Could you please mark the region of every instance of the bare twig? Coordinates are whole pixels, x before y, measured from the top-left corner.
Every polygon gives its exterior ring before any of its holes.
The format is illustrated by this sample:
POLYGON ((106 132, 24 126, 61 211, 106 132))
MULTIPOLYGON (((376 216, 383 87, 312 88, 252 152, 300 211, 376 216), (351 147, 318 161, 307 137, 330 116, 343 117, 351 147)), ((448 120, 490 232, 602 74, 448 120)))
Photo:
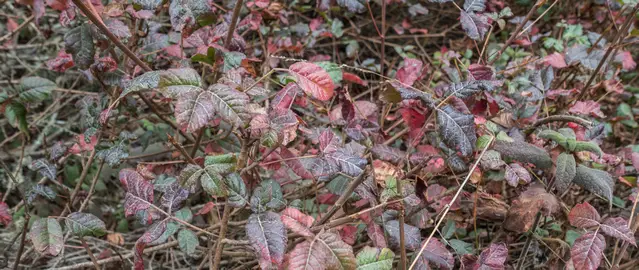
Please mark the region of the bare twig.
POLYGON ((510 45, 519 35, 519 34, 526 24, 532 17, 534 13, 539 7, 546 2, 542 0, 538 0, 535 4, 529 11, 526 16, 519 24, 516 29, 512 32, 509 38, 503 45, 497 53, 491 54, 488 58, 494 57, 488 64, 489 66, 493 64, 510 45))

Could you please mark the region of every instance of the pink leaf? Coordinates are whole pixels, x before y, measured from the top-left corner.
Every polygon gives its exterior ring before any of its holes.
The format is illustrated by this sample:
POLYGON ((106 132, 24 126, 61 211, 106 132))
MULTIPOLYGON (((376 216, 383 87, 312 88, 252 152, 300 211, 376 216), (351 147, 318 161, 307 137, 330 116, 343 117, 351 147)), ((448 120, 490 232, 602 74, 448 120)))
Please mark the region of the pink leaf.
POLYGON ((396 75, 396 79, 402 83, 407 85, 412 86, 416 80, 418 80, 422 72, 423 64, 420 60, 409 58, 405 58, 404 61, 403 66, 397 71, 396 75))
POLYGON ((289 256, 289 269, 355 269, 357 264, 352 247, 341 240, 338 235, 330 232, 325 232, 317 235, 312 241, 305 241, 295 246, 289 256))
POLYGON ((572 208, 568 216, 569 221, 571 225, 576 227, 583 228, 587 228, 597 226, 600 224, 599 222, 601 218, 599 214, 595 208, 591 206, 588 202, 581 203, 583 204, 578 204, 572 208))
POLYGON ((339 230, 339 234, 342 240, 346 243, 350 245, 354 245, 358 235, 357 234, 358 229, 356 226, 352 225, 345 225, 339 230))
POLYGON ((285 226, 292 231, 303 236, 314 237, 314 233, 311 232, 310 228, 314 222, 314 218, 303 213, 295 208, 288 207, 281 212, 281 219, 285 226))
POLYGON ((322 101, 328 101, 333 95, 334 84, 331 78, 327 72, 319 66, 315 64, 307 62, 299 62, 289 66, 289 71, 295 78, 298 84, 307 95, 322 101))
POLYGON ((567 67, 567 65, 563 55, 559 53, 555 52, 555 53, 549 55, 544 58, 545 63, 546 63, 553 67, 553 68, 557 68, 559 69, 567 67))
POLYGON ((529 173, 525 168, 520 165, 516 163, 512 163, 512 164, 506 166, 505 174, 505 178, 510 185, 514 187, 518 185, 520 181, 522 181, 526 183, 530 183, 532 179, 531 180, 531 175, 529 173))
POLYGON ((7 226, 11 223, 12 219, 12 215, 10 214, 8 205, 4 202, 0 202, 0 223, 5 224, 3 225, 7 226))
POLYGON ((637 64, 636 63, 633 59, 631 53, 628 51, 624 51, 617 53, 617 54, 614 59, 615 62, 620 62, 624 71, 628 71, 633 70, 635 69, 637 64))
POLYGON ((46 63, 48 68, 54 71, 61 72, 63 72, 70 68, 74 66, 74 61, 73 63, 72 55, 67 53, 63 50, 61 50, 56 57, 56 58, 50 60, 46 63))
POLYGON ((144 179, 139 173, 132 169, 127 169, 120 170, 119 177, 120 181, 126 191, 124 206, 125 214, 127 216, 133 215, 139 211, 148 209, 152 205, 154 197, 153 194, 153 185, 144 179))
POLYGON ((215 204, 212 202, 208 202, 194 215, 204 215, 208 213, 214 208, 215 204))
POLYGON ((451 252, 447 250, 446 246, 437 239, 433 237, 429 242, 424 249, 424 251, 421 256, 421 260, 419 260, 416 266, 416 269, 428 269, 426 264, 429 262, 433 263, 439 266, 443 269, 452 269, 454 266, 454 258, 451 252))
POLYGON ((287 242, 286 229, 282 222, 279 214, 272 212, 265 212, 263 213, 250 215, 246 227, 246 234, 248 235, 249 241, 254 250, 259 254, 259 264, 262 269, 278 268, 283 262, 287 242))
POLYGON ((592 232, 585 233, 576 239, 572 248, 571 249, 571 255, 574 266, 576 270, 597 270, 603 257, 603 251, 606 245, 605 242, 605 238, 600 234, 592 232))
POLYGON ((384 232, 381 227, 381 226, 373 222, 369 222, 368 224, 367 222, 367 234, 368 236, 371 240, 374 246, 380 248, 386 248, 387 246, 386 240, 384 236, 384 232))
POLYGON ((281 108, 286 109, 290 108, 297 95, 300 90, 297 84, 293 83, 289 83, 276 94, 271 103, 271 108, 281 108))
POLYGON ((487 248, 482 251, 476 263, 476 268, 483 269, 504 269, 504 264, 508 256, 508 251, 507 246, 503 243, 499 243, 497 244, 492 244, 487 248))
POLYGON ((628 221, 623 218, 619 217, 609 218, 604 221, 600 226, 601 231, 605 234, 619 239, 627 242, 632 245, 636 246, 636 241, 633 234, 630 230, 628 226, 628 221))
POLYGON ((304 179, 312 179, 313 177, 312 173, 309 172, 303 165, 299 159, 297 159, 297 155, 296 155, 286 148, 282 147, 281 149, 280 147, 280 155, 283 159, 287 159, 284 163, 296 174, 304 179))
POLYGON ((360 77, 354 74, 346 72, 343 72, 343 80, 346 81, 347 81, 364 86, 366 86, 368 85, 367 81, 362 80, 360 77))
POLYGON ((493 79, 494 73, 491 67, 477 64, 471 64, 468 69, 468 71, 474 80, 491 80, 493 79))
POLYGON ((589 100, 585 101, 577 101, 568 111, 572 113, 603 118, 606 116, 603 113, 600 108, 600 104, 595 101, 589 100))

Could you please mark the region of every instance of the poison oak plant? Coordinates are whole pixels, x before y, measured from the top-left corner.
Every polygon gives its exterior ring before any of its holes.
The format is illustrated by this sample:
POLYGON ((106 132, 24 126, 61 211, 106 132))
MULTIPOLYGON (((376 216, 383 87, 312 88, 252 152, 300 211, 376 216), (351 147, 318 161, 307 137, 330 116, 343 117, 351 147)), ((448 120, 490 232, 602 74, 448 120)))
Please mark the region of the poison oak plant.
POLYGON ((618 268, 636 258, 637 200, 627 205, 628 186, 636 185, 639 152, 630 135, 636 133, 634 72, 635 16, 639 7, 613 2, 542 1, 509 3, 482 0, 378 1, 346 0, 309 2, 172 0, 166 1, 33 1, 18 25, 13 5, 0 13, 7 18, 9 34, 0 36, 12 56, 7 58, 17 68, 2 66, 0 108, 6 117, 0 130, 0 172, 7 176, 0 205, 0 220, 13 239, 3 253, 14 270, 26 265, 46 269, 65 269, 127 267, 138 269, 175 268, 244 269, 506 269, 551 268, 598 269, 604 257, 609 259, 605 267, 618 268), (24 41, 49 44, 42 32, 61 44, 42 70, 32 57, 17 52, 34 47, 24 41))

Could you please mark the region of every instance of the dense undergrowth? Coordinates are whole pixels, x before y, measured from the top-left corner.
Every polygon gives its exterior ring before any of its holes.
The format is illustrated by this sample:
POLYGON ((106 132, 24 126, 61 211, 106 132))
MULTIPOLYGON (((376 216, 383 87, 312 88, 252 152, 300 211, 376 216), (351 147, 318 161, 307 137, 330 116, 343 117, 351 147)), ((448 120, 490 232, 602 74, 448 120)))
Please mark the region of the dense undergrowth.
POLYGON ((214 0, 22 0, 0 2, 0 180, 1 266, 16 269, 373 269, 634 269, 639 262, 637 202, 639 160, 636 57, 638 39, 636 1, 427 0, 218 1, 214 0))

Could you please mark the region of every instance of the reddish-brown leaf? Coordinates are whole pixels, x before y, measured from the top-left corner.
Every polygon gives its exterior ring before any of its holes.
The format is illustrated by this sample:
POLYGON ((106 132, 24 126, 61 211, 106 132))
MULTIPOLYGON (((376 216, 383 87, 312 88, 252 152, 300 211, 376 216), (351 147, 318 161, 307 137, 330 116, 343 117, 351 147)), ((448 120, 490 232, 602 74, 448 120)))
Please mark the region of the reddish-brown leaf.
POLYGON ((287 159, 284 162, 293 172, 304 179, 312 179, 313 177, 312 173, 309 172, 303 165, 297 157, 297 155, 296 155, 286 148, 281 146, 279 155, 284 159, 287 159))
POLYGON ((119 177, 120 181, 126 191, 124 206, 125 214, 127 216, 133 215, 139 211, 148 209, 153 203, 154 196, 153 195, 153 185, 144 179, 139 173, 132 169, 127 169, 120 170, 119 177))
POLYGON ((437 239, 433 237, 426 246, 421 256, 416 265, 416 269, 429 269, 428 262, 433 263, 437 265, 443 269, 452 269, 454 266, 454 258, 451 252, 447 250, 446 246, 437 239))
POLYGON ((532 227, 536 214, 540 211, 547 216, 559 211, 559 202, 555 196, 546 192, 544 187, 537 183, 530 186, 526 191, 522 193, 518 199, 514 201, 504 221, 503 225, 505 229, 516 232, 523 233, 527 231, 532 227))
POLYGON ((628 226, 628 221, 623 218, 619 217, 615 217, 613 218, 609 218, 605 220, 600 225, 600 230, 605 234, 610 236, 627 242, 632 245, 636 246, 636 241, 633 234, 630 230, 628 226))
POLYGON ((554 53, 549 55, 544 58, 545 63, 546 63, 555 68, 559 69, 567 67, 567 65, 563 55, 557 52, 554 53))
POLYGON ((386 248, 387 244, 386 240, 384 236, 384 232, 381 227, 381 226, 371 221, 367 223, 367 234, 368 236, 371 240, 374 246, 380 248, 386 248))
POLYGON ((603 257, 603 251, 606 245, 604 236, 594 232, 589 232, 576 239, 571 250, 571 255, 574 267, 577 270, 597 270, 603 257))
POLYGON ((601 118, 605 118, 605 116, 601 110, 600 108, 600 104, 597 102, 592 100, 588 100, 586 101, 577 101, 569 110, 570 113, 572 113, 589 116, 597 117, 601 118))
POLYGON ((11 223, 12 219, 12 215, 10 214, 8 205, 4 202, 0 202, 0 223, 5 224, 3 225, 7 226, 11 223))
POLYGON ((596 209, 587 202, 581 203, 583 204, 578 204, 572 208, 569 214, 568 218, 571 225, 576 227, 583 228, 587 228, 597 226, 600 224, 600 216, 596 209))
POLYGON ((343 73, 343 79, 344 81, 348 81, 353 83, 363 85, 361 86, 366 86, 368 85, 367 81, 362 80, 360 77, 352 73, 344 72, 343 73))
POLYGON ((281 212, 281 219, 285 226, 292 231, 301 235, 309 237, 314 237, 314 233, 311 232, 310 228, 314 222, 314 218, 303 213, 295 208, 288 207, 281 212))
POLYGON ((409 86, 412 86, 416 80, 418 80, 422 72, 423 64, 420 60, 409 58, 405 58, 402 67, 397 71, 396 75, 396 79, 400 81, 400 82, 409 86))
POLYGON ((504 264, 508 256, 508 249, 505 243, 498 243, 496 244, 492 244, 487 248, 482 251, 477 261, 474 269, 491 269, 495 270, 500 269, 505 269, 504 264))
POLYGON ((328 101, 333 95, 334 84, 329 74, 319 66, 315 64, 307 62, 299 62, 289 66, 289 71, 295 78, 300 88, 308 95, 322 101, 328 101))

